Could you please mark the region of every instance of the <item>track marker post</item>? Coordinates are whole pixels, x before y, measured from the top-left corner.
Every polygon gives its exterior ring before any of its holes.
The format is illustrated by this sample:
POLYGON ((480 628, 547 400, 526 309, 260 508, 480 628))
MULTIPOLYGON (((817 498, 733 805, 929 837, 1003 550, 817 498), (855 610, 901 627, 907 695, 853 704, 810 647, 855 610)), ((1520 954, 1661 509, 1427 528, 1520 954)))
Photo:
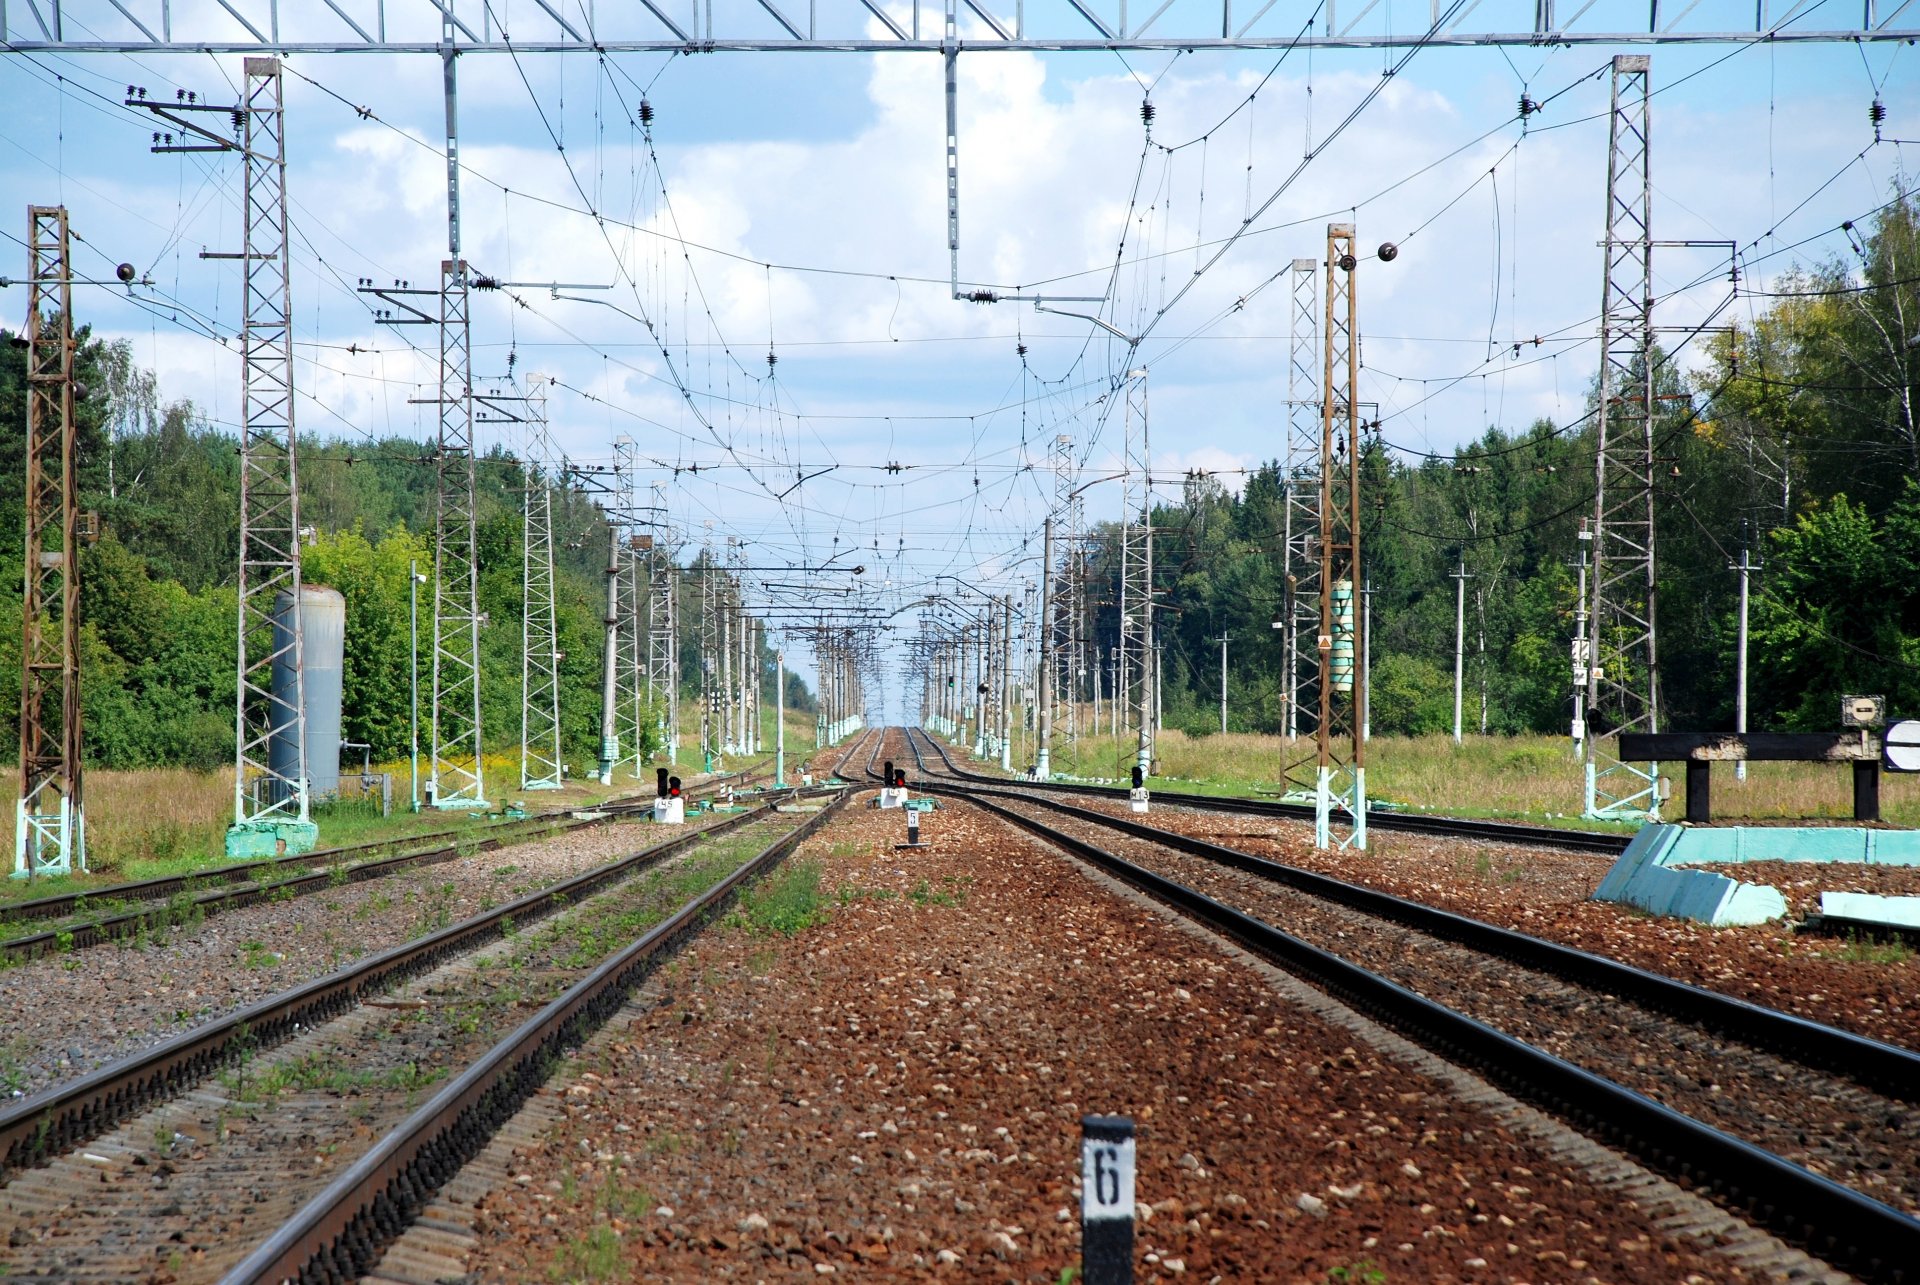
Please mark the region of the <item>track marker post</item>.
POLYGON ((1082 1117, 1082 1282, 1086 1285, 1131 1285, 1133 1278, 1133 1241, 1135 1190, 1135 1145, 1133 1121, 1128 1117, 1091 1115, 1082 1117))
POLYGON ((1149 812, 1149 792, 1145 785, 1143 769, 1137 765, 1132 768, 1129 795, 1130 810, 1134 813, 1145 814, 1149 812))

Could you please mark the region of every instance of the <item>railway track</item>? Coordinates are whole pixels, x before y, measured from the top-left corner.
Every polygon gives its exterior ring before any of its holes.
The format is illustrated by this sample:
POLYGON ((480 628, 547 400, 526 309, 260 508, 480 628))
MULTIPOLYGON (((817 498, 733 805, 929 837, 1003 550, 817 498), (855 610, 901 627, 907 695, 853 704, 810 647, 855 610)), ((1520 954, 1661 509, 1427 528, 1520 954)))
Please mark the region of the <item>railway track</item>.
POLYGON ((361 1274, 424 1199, 537 1086, 558 1059, 618 1006, 655 963, 825 822, 846 796, 841 790, 826 810, 806 816, 765 806, 728 817, 378 956, 0 1112, 0 1222, 7 1222, 9 1272, 99 1280, 169 1275, 178 1280, 346 1279, 361 1274), (407 993, 382 996, 411 979, 407 993))
POLYGON ((921 766, 921 788, 960 796, 1095 865, 1389 1024, 1451 1060, 1466 1061, 1500 1084, 1736 1209, 1758 1226, 1868 1279, 1911 1280, 1920 1269, 1920 1154, 1908 1127, 1920 1092, 1920 1055, 1518 933, 1022 789, 992 788, 976 777, 944 782, 926 772, 925 737, 908 735, 909 752, 921 766))
MULTIPOLYGON (((0 905, 0 967, 41 956, 118 941, 268 901, 293 897, 514 844, 648 814, 651 795, 613 800, 590 809, 567 809, 425 834, 384 839, 296 855, 210 867, 202 871, 129 882, 0 905)), ((745 786, 762 764, 707 785, 690 799, 697 801, 745 786)))

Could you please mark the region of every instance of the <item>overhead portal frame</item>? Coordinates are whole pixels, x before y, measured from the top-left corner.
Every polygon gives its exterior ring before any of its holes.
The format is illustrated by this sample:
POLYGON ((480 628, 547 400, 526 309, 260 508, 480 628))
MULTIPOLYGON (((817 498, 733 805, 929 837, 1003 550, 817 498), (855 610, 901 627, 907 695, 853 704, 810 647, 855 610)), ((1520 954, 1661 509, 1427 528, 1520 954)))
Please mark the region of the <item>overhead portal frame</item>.
POLYGON ((1326 0, 1315 18, 1309 5, 1235 0, 1133 5, 1119 0, 915 0, 904 13, 873 0, 700 0, 603 2, 586 12, 543 3, 504 30, 482 0, 330 0, 233 0, 215 7, 162 0, 0 0, 0 47, 19 52, 442 53, 444 28, 465 53, 777 52, 800 51, 878 52, 1167 50, 1582 45, 1909 40, 1920 37, 1920 0, 1865 0, 1849 8, 1847 25, 1804 29, 1794 24, 1827 11, 1807 0, 1714 0, 1664 7, 1655 0, 1482 0, 1446 21, 1447 6, 1432 0, 1412 16, 1363 0, 1326 0))

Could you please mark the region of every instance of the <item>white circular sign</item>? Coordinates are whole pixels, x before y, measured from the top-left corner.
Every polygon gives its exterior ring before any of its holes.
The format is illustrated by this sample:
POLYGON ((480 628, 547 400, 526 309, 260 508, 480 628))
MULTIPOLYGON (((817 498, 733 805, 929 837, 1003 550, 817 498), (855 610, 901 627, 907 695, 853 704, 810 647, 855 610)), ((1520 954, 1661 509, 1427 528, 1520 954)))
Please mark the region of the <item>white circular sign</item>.
POLYGON ((1903 720, 1888 728, 1883 739, 1883 755, 1885 768, 1898 772, 1920 772, 1920 720, 1903 720))

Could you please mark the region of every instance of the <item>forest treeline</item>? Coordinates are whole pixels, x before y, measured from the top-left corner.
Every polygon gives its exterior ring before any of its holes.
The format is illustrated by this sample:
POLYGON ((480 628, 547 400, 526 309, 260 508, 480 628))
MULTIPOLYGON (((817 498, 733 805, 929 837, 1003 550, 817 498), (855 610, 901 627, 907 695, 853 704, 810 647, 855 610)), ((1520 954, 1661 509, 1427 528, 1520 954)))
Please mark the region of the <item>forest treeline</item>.
MULTIPOLYGON (((1696 339, 1705 361, 1655 357, 1660 641, 1665 727, 1706 730, 1731 727, 1738 581, 1730 565, 1752 550, 1751 726, 1761 730, 1833 729, 1841 692, 1884 692, 1897 713, 1920 713, 1920 437, 1915 404, 1920 358, 1920 203, 1899 192, 1871 221, 1851 230, 1854 254, 1741 293, 1730 330, 1696 339)), ((1378 734, 1438 731, 1451 725, 1456 567, 1467 573, 1466 725, 1495 732, 1565 732, 1569 723, 1579 521, 1593 512, 1595 434, 1590 397, 1587 413, 1566 423, 1496 426, 1443 457, 1412 454, 1390 421, 1366 447, 1363 543, 1373 595, 1373 727, 1378 734)), ((82 506, 100 513, 100 539, 83 550, 83 691, 91 762, 114 767, 231 762, 238 470, 237 441, 185 403, 163 404, 127 346, 84 338, 79 453, 82 506)), ((1200 733, 1218 726, 1218 637, 1228 635, 1231 727, 1276 731, 1282 718, 1279 616, 1284 592, 1283 470, 1270 463, 1234 494, 1200 475, 1154 513, 1167 722, 1200 733)), ((337 587, 348 599, 345 735, 391 759, 407 741, 408 561, 429 564, 433 474, 425 441, 307 438, 299 460, 307 579, 337 587)), ((519 732, 522 464, 499 450, 477 461, 487 743, 504 748, 519 732)), ((599 507, 581 490, 555 492, 564 733, 577 771, 597 747, 606 528, 599 507)), ((0 341, 0 753, 17 754, 26 353, 0 341)), ((1110 525, 1088 539, 1089 628, 1098 645, 1116 641, 1118 545, 1110 525)), ((698 685, 697 599, 691 579, 681 585, 684 694, 698 685)), ((789 704, 811 709, 811 695, 789 675, 789 704)))
MULTIPOLYGON (((1901 188, 1871 222, 1849 230, 1853 255, 1739 291, 1730 330, 1696 339, 1706 358, 1683 378, 1679 361, 1657 353, 1654 469, 1663 727, 1679 731, 1733 727, 1739 559, 1751 549, 1750 726, 1756 730, 1836 730, 1842 692, 1885 693, 1894 712, 1920 715, 1920 443, 1915 404, 1920 378, 1920 205, 1901 188)), ((1466 579, 1465 724, 1469 731, 1566 733, 1570 724, 1580 522, 1594 513, 1596 439, 1591 392, 1582 418, 1487 429, 1476 440, 1440 458, 1417 458, 1391 420, 1366 448, 1362 543, 1373 596, 1372 724, 1377 733, 1425 733, 1451 728, 1457 569, 1466 579)), ((1284 484, 1281 468, 1269 464, 1236 495, 1199 476, 1153 515, 1167 723, 1196 733, 1218 728, 1218 638, 1228 636, 1229 727, 1273 731, 1282 716, 1282 641, 1284 484)), ((1109 648, 1118 640, 1118 533, 1105 526, 1091 540, 1093 637, 1109 648)), ((1572 349, 1591 363, 1595 344, 1572 349)))
MULTIPOLYGON (((235 435, 208 424, 190 402, 160 403, 153 375, 134 364, 128 344, 98 342, 82 327, 76 377, 90 392, 77 408, 80 505, 99 514, 99 539, 82 547, 82 693, 89 761, 106 767, 217 766, 233 762, 239 461, 235 435)), ((304 437, 298 460, 306 581, 335 587, 347 601, 342 733, 387 761, 405 755, 409 740, 410 564, 431 572, 434 480, 430 443, 398 437, 352 441, 304 437)), ((476 460, 484 736, 489 752, 517 747, 521 724, 522 496, 532 479, 519 460, 499 450, 476 460)), ((590 765, 599 747, 606 563, 611 535, 595 499, 576 487, 555 487, 553 509, 563 737, 575 772, 590 765)), ((0 687, 0 754, 17 757, 24 540, 25 352, 0 330, 0 515, 0 687)), ((700 661, 697 580, 680 580, 683 696, 696 696, 700 661)), ((431 644, 431 585, 420 590, 422 746, 431 644)), ((810 690, 789 671, 787 703, 802 711, 814 708, 810 690)), ((771 677, 772 653, 761 658, 771 677)))

